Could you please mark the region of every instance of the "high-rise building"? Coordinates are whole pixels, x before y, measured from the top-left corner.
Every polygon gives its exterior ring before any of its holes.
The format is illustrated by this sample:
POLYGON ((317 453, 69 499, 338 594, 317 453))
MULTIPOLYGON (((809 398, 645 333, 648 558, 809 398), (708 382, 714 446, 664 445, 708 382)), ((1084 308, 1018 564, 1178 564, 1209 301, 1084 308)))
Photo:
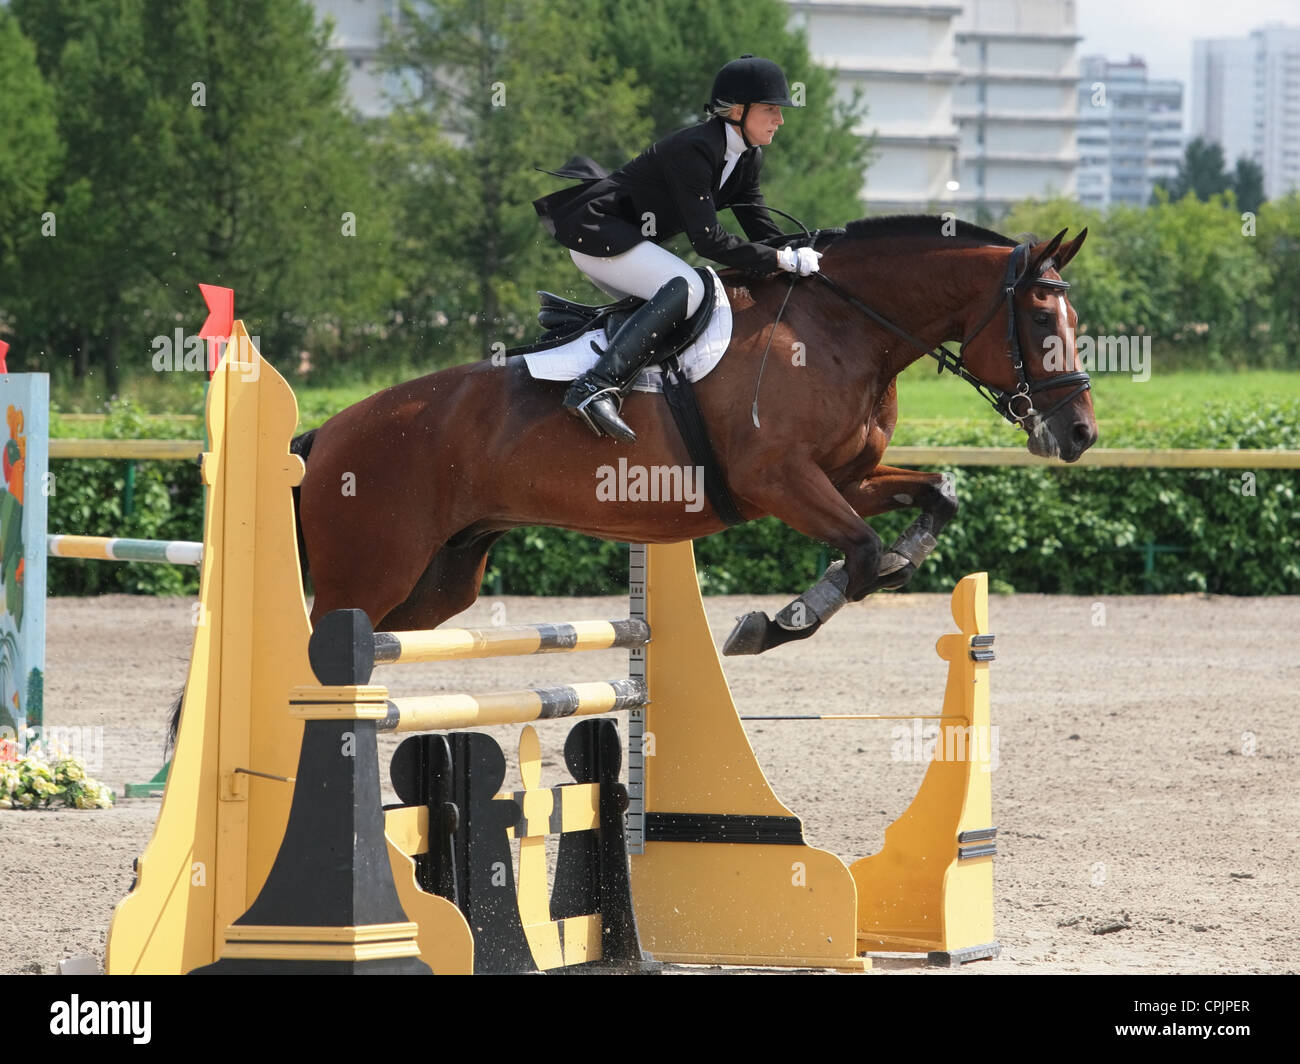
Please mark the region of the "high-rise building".
POLYGON ((1148 79, 1146 63, 1136 55, 1123 62, 1111 62, 1101 55, 1082 58, 1078 86, 1078 198, 1086 206, 1104 207, 1116 202, 1139 206, 1148 204, 1155 181, 1176 177, 1182 154, 1182 113, 1183 85, 1178 81, 1148 79))
POLYGON ((918 0, 790 0, 794 23, 806 29, 813 59, 836 70, 839 87, 846 95, 861 87, 869 109, 861 131, 874 135, 877 154, 866 176, 865 198, 873 211, 916 210, 951 204, 974 209, 975 213, 996 218, 1014 201, 1029 196, 1074 195, 1076 184, 1076 34, 1074 0, 957 0, 947 3, 918 0))
MULTIPOLYGON (((976 214, 995 218, 1011 203, 1027 196, 1074 195, 1076 187, 1076 35, 1074 0, 788 0, 792 25, 805 30, 813 60, 836 71, 836 90, 846 99, 861 88, 869 110, 859 132, 875 137, 876 154, 865 177, 864 196, 871 210, 913 212, 959 205, 976 214)), ((383 15, 396 18, 396 0, 312 0, 319 14, 336 20, 332 44, 348 61, 352 104, 364 115, 383 113, 386 82, 376 67, 383 15)))
POLYGON ((967 0, 956 24, 957 57, 961 73, 954 99, 954 114, 960 131, 958 200, 995 217, 1017 200, 1033 196, 1060 195, 1070 197, 1076 194, 1077 42, 1074 0, 967 0))
POLYGON ((1251 159, 1263 169, 1265 195, 1272 200, 1300 187, 1300 28, 1274 23, 1254 30, 1247 38, 1198 39, 1193 44, 1190 134, 1220 145, 1230 171, 1240 157, 1251 159))
POLYGON ((957 176, 958 131, 952 112, 953 91, 960 77, 955 51, 954 24, 962 9, 960 3, 931 3, 924 0, 890 0, 886 3, 851 0, 790 0, 792 24, 805 30, 813 60, 836 70, 837 90, 847 101, 860 88, 869 110, 859 132, 874 136, 876 155, 866 175, 864 195, 874 212, 920 212, 955 200, 952 185, 957 176))
POLYGON ((389 77, 379 67, 379 53, 382 41, 384 19, 398 20, 399 0, 312 0, 318 22, 330 17, 335 25, 329 47, 340 54, 345 63, 348 77, 347 92, 353 107, 363 116, 372 117, 382 114, 387 110, 384 94, 393 87, 389 77))

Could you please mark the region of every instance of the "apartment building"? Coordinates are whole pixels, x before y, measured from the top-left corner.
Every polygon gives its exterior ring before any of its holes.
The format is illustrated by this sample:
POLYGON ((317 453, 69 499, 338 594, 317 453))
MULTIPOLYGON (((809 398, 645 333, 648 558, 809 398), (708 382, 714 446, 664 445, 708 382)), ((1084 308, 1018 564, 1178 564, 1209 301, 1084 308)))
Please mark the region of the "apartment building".
POLYGON ((1110 61, 1104 56, 1086 56, 1080 62, 1080 76, 1077 86, 1079 124, 1077 137, 1079 158, 1077 193, 1081 204, 1101 208, 1117 202, 1141 207, 1149 203, 1156 181, 1175 178, 1183 153, 1183 84, 1175 80, 1150 79, 1145 61, 1135 55, 1124 61, 1110 61))
POLYGON ((1254 30, 1245 38, 1198 39, 1193 44, 1190 134, 1221 145, 1229 170, 1241 156, 1257 162, 1263 170, 1266 198, 1278 198, 1300 187, 1300 28, 1274 23, 1254 30))

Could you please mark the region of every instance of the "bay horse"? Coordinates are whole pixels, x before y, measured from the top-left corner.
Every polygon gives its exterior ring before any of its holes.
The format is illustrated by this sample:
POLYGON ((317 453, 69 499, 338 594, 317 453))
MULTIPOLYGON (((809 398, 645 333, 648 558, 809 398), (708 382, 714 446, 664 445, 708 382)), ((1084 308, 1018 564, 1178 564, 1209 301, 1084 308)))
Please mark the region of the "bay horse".
MULTIPOLYGON (((772 620, 757 612, 741 620, 724 652, 753 653, 811 635, 840 605, 907 583, 959 506, 946 477, 880 464, 898 420, 897 375, 928 352, 972 384, 1026 434, 1029 452, 1073 462, 1098 438, 1087 377, 1078 364, 1073 335, 1077 319, 1059 275, 1087 235, 1021 243, 970 224, 927 215, 864 219, 814 239, 822 254, 820 275, 761 277, 725 270, 721 275, 733 312, 732 343, 719 365, 694 387, 728 489, 745 521, 769 515, 845 554, 817 583, 772 620), (888 551, 864 518, 908 506, 920 515, 888 551), (960 339, 960 356, 938 346, 960 339)), ((491 545, 510 528, 532 525, 560 527, 605 540, 666 544, 711 535, 726 527, 710 505, 612 498, 596 489, 620 458, 645 469, 690 469, 692 462, 661 395, 633 391, 623 412, 639 435, 634 446, 595 436, 560 407, 563 384, 534 380, 519 357, 455 367, 388 388, 346 409, 292 443, 307 465, 298 500, 301 541, 316 590, 312 621, 337 608, 362 608, 377 630, 432 629, 476 601, 491 545)))

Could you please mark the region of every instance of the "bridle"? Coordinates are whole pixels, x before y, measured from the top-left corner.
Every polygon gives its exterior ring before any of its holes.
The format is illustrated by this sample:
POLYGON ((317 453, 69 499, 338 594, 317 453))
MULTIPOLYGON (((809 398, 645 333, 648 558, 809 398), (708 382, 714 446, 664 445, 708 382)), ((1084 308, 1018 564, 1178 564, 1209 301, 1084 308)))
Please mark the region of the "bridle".
POLYGON ((1015 295, 1023 287, 1040 286, 1062 291, 1070 289, 1069 282, 1037 276, 1028 276, 1028 255, 1031 244, 1021 243, 1011 253, 999 295, 979 323, 961 342, 956 355, 941 345, 933 348, 875 311, 821 271, 813 275, 839 296, 872 320, 886 328, 938 362, 938 373, 949 370, 970 384, 1007 420, 1028 430, 1045 421, 1092 386, 1087 372, 1079 370, 1039 379, 1030 378, 1022 354, 1015 310, 1015 295), (966 369, 964 362, 966 346, 990 324, 1005 301, 1007 316, 1007 352, 1019 384, 1014 392, 988 385, 966 369), (1072 386, 1073 390, 1045 412, 1036 411, 1032 396, 1039 392, 1072 386), (1017 412, 1016 403, 1023 405, 1017 412))

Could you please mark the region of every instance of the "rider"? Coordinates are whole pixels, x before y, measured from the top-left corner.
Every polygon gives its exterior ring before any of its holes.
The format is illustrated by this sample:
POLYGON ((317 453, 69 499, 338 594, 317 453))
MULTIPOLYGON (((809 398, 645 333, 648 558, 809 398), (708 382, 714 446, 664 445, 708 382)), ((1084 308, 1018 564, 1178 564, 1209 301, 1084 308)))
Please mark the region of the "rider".
MULTIPOLYGON (((783 122, 780 108, 793 105, 784 72, 774 62, 747 54, 725 65, 715 77, 706 121, 668 136, 616 171, 535 201, 535 206, 548 230, 569 250, 576 267, 617 300, 633 294, 648 301, 628 317, 607 345, 595 367, 574 381, 564 398, 564 407, 597 432, 635 443, 635 432, 618 416, 621 405, 640 371, 656 354, 654 343, 698 310, 706 292, 697 271, 658 244, 684 230, 697 254, 720 263, 757 272, 791 271, 806 276, 818 270, 819 254, 808 247, 779 249, 752 242, 783 236, 766 209, 758 182, 763 150, 783 122), (718 223, 716 210, 730 206, 750 241, 730 235, 718 223)), ((584 176, 596 167, 587 160, 578 160, 559 176, 584 176)))

